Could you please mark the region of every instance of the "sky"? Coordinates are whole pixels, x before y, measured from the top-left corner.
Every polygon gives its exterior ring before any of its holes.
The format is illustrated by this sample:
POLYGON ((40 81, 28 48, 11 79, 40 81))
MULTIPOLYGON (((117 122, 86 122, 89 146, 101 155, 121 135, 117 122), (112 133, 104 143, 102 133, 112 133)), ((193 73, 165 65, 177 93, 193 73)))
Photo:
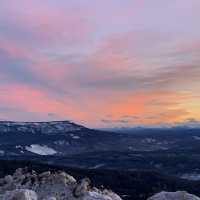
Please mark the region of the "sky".
POLYGON ((0 5, 0 120, 33 121, 70 120, 91 127, 159 126, 166 124, 171 125, 185 123, 198 122, 200 118, 200 30, 199 22, 200 16, 200 0, 194 0, 78 0, 43 0, 1 0, 0 5))

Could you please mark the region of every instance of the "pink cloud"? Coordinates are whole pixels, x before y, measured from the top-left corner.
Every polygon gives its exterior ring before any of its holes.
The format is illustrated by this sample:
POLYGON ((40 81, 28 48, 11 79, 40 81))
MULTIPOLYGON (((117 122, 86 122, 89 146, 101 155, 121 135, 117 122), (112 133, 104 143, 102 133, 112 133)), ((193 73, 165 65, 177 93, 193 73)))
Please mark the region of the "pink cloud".
POLYGON ((46 42, 46 44, 54 42, 54 43, 73 44, 77 43, 78 44, 84 42, 88 37, 92 30, 92 26, 87 17, 87 13, 83 10, 79 10, 69 7, 64 4, 58 7, 51 5, 46 2, 36 1, 31 0, 29 1, 22 0, 18 1, 8 1, 3 2, 1 9, 5 11, 3 13, 7 16, 4 16, 8 23, 15 24, 16 27, 29 34, 34 36, 35 42, 39 41, 41 44, 46 42))
MULTIPOLYGON (((48 113, 53 113, 57 114, 60 118, 65 119, 73 119, 80 120, 84 119, 85 115, 82 111, 78 109, 76 105, 73 101, 66 98, 67 99, 59 99, 52 96, 47 93, 47 92, 23 85, 13 85, 9 84, 11 85, 1 85, 1 91, 5 91, 0 93, 0 98, 1 104, 11 105, 16 107, 19 109, 24 110, 24 112, 28 112, 35 113, 39 115, 44 115, 45 113, 47 118, 48 113)), ((25 118, 21 120, 26 120, 25 118)))
MULTIPOLYGON (((100 119, 107 114, 111 114, 116 122, 123 115, 136 115, 141 123, 160 123, 160 121, 174 122, 178 120, 182 120, 186 117, 198 117, 193 107, 199 105, 192 95, 187 99, 180 93, 188 91, 193 94, 198 93, 200 76, 199 63, 199 41, 192 35, 198 35, 198 26, 193 27, 193 22, 181 25, 182 17, 188 20, 186 12, 178 13, 183 2, 185 11, 187 4, 191 4, 189 8, 193 8, 195 0, 190 3, 180 0, 176 1, 175 9, 173 3, 167 2, 163 3, 156 1, 156 3, 142 1, 138 3, 127 1, 99 1, 98 3, 89 1, 76 3, 67 1, 56 2, 52 1, 26 0, 3 0, 0 10, 1 23, 6 27, 0 31, 0 49, 6 54, 2 61, 0 68, 1 84, 0 88, 9 92, 0 95, 0 101, 5 104, 14 105, 25 111, 43 116, 53 112, 62 118, 69 117, 77 121, 82 120, 91 124, 98 124, 100 119), (157 16, 163 16, 162 20, 157 16), (185 31, 182 36, 182 28, 185 31), (181 39, 177 36, 181 33, 181 39), (5 67, 3 61, 8 64, 5 67), (186 103, 191 101, 193 105, 186 103), (155 119, 155 115, 160 118, 155 119), (8 75, 4 75, 7 71, 8 75)), ((190 9, 190 19, 193 14, 190 9)))

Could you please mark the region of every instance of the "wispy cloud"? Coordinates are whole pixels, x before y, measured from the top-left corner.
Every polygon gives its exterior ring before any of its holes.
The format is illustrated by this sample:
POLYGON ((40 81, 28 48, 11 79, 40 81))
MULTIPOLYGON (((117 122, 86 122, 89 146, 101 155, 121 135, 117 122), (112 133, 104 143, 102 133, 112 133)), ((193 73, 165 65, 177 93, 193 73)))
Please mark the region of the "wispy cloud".
POLYGON ((199 99, 198 92, 200 88, 199 82, 200 78, 200 42, 199 38, 200 30, 198 24, 200 4, 198 0, 178 0, 174 2, 163 2, 157 0, 154 2, 126 0, 122 2, 117 0, 92 2, 88 0, 84 1, 62 1, 56 2, 49 0, 43 2, 38 0, 2 0, 0 10, 0 86, 1 118, 27 120, 65 118, 94 126, 109 126, 125 124, 129 125, 140 124, 181 123, 190 118, 200 121, 199 99))

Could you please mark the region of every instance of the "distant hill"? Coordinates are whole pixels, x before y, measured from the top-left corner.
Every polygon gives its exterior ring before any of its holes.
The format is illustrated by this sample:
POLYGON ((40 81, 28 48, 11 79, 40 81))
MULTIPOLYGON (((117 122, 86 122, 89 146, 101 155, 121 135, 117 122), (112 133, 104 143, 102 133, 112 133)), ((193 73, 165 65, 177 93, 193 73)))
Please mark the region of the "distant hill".
POLYGON ((61 134, 69 132, 74 132, 87 129, 86 127, 79 125, 69 121, 59 121, 41 122, 23 122, 5 121, 0 121, 0 132, 3 133, 10 133, 14 132, 25 133, 32 133, 39 134, 37 133, 48 134, 52 134, 59 133, 61 134))

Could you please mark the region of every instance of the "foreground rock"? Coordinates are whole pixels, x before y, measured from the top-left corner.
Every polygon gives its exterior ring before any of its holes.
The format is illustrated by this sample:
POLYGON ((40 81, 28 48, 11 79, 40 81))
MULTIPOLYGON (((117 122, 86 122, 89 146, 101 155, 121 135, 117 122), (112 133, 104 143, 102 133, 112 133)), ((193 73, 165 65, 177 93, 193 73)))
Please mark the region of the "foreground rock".
POLYGON ((9 175, 1 179, 0 180, 0 200, 122 200, 119 196, 111 191, 107 190, 100 190, 96 188, 92 188, 89 179, 83 179, 78 182, 71 176, 62 171, 53 173, 49 172, 45 172, 41 174, 38 174, 34 171, 29 172, 25 169, 18 169, 13 175, 9 175))
POLYGON ((34 191, 25 189, 20 189, 22 190, 15 190, 6 192, 4 196, 3 195, 3 200, 19 200, 17 199, 22 200, 37 200, 37 195, 34 191))
POLYGON ((200 198, 196 197, 196 196, 183 191, 180 191, 176 192, 163 192, 159 193, 148 199, 149 200, 200 200, 200 198))

